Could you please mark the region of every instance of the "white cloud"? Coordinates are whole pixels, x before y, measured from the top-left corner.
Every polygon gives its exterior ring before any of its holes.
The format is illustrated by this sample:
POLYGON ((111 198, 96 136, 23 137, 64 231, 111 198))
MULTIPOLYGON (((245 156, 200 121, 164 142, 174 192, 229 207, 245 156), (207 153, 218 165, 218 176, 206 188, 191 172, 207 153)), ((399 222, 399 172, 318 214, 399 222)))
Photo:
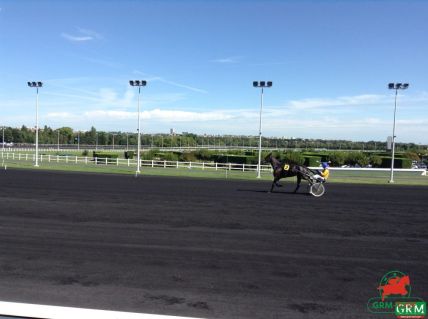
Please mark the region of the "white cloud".
POLYGON ((78 119, 78 116, 69 112, 51 112, 47 114, 46 115, 45 117, 49 119, 65 120, 69 120, 74 119, 72 120, 78 119))
POLYGON ((103 36, 100 34, 92 30, 82 28, 78 27, 77 28, 77 29, 81 34, 89 36, 95 39, 103 39, 103 36))
POLYGON ((159 81, 163 83, 178 87, 187 89, 195 92, 202 93, 209 93, 205 90, 201 89, 191 86, 175 82, 171 81, 165 79, 160 77, 153 78, 154 81, 159 81))
POLYGON ((241 57, 239 56, 229 56, 231 57, 220 58, 211 60, 211 62, 224 64, 228 64, 239 63, 241 59, 241 57))
POLYGON ((66 39, 73 42, 83 42, 93 40, 93 37, 89 36, 75 36, 65 33, 61 33, 61 36, 66 39))
POLYGON ((371 105, 386 102, 387 96, 383 95, 366 94, 366 95, 351 96, 347 96, 328 99, 322 98, 311 98, 299 100, 294 100, 290 101, 286 107, 297 109, 302 109, 325 108, 337 106, 344 106, 367 105, 371 105))
MULTIPOLYGON (((331 138, 361 140, 382 140, 391 135, 394 95, 376 95, 367 94, 332 98, 311 98, 291 101, 279 106, 266 105, 263 110, 262 131, 264 136, 288 136, 312 138, 331 138)), ((82 89, 75 87, 76 83, 92 83, 94 79, 64 79, 60 81, 54 81, 61 90, 47 88, 42 91, 40 112, 41 125, 68 126, 79 128, 94 126, 100 129, 111 130, 133 130, 137 117, 137 91, 122 80, 118 81, 122 88, 113 88, 115 84, 104 79, 95 81, 107 83, 112 87, 82 89)), ((249 108, 228 106, 222 107, 201 105, 201 108, 189 108, 182 104, 186 101, 187 92, 158 94, 153 94, 147 91, 141 101, 141 118, 147 131, 161 132, 173 127, 179 130, 198 133, 221 134, 245 134, 256 135, 258 131, 259 110, 258 106, 249 108)), ((428 129, 428 114, 426 110, 428 95, 424 91, 410 95, 400 95, 397 122, 397 134, 399 141, 419 142, 427 143, 428 129)), ((34 122, 33 110, 35 98, 31 95, 18 99, 1 100, 0 107, 7 111, 2 113, 2 120, 7 124, 32 126, 34 122), (25 108, 26 117, 17 117, 13 110, 25 108)))
MULTIPOLYGON (((175 110, 162 110, 157 108, 155 109, 141 112, 141 119, 152 120, 156 120, 170 122, 182 122, 205 121, 212 121, 229 120, 233 118, 233 115, 227 113, 222 111, 202 112, 179 111, 175 110)), ((127 119, 133 120, 137 118, 137 112, 119 111, 114 110, 110 111, 100 110, 96 110, 92 111, 88 111, 83 114, 86 118, 108 119, 129 120, 127 119)))
POLYGON ((72 42, 85 42, 97 39, 102 39, 102 36, 98 33, 94 31, 77 27, 78 34, 71 34, 63 32, 61 35, 64 38, 72 42))
POLYGON ((176 87, 185 88, 185 89, 200 93, 208 93, 206 90, 194 87, 189 85, 171 81, 159 76, 150 75, 140 71, 134 69, 133 73, 139 75, 146 77, 146 80, 150 82, 152 81, 156 81, 174 86, 176 87))

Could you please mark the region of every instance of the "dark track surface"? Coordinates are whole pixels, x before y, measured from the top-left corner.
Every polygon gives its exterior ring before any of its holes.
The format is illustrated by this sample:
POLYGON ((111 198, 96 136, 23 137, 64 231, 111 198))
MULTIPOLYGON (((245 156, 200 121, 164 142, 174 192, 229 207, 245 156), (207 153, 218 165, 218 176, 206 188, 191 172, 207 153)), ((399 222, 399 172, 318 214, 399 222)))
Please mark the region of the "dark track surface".
POLYGON ((302 187, 301 194, 291 194, 294 185, 287 184, 276 193, 268 194, 269 182, 230 181, 153 177, 140 177, 35 171, 8 170, 0 172, 0 300, 91 308, 213 318, 387 318, 395 316, 369 315, 366 309, 367 299, 378 296, 377 287, 382 276, 394 268, 410 274, 413 295, 428 299, 428 240, 427 187, 372 186, 327 184, 327 193, 320 199, 303 194, 307 187, 302 187))

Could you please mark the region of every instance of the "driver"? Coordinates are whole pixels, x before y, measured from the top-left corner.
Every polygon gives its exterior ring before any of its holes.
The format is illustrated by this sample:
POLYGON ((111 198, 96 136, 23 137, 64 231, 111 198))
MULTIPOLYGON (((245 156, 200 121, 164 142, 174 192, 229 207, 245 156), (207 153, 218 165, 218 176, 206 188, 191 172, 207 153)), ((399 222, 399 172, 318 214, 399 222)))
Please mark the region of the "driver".
POLYGON ((322 166, 323 170, 321 172, 317 170, 318 174, 315 174, 314 177, 316 180, 324 182, 324 181, 328 179, 330 171, 329 170, 329 164, 326 162, 322 162, 322 166))

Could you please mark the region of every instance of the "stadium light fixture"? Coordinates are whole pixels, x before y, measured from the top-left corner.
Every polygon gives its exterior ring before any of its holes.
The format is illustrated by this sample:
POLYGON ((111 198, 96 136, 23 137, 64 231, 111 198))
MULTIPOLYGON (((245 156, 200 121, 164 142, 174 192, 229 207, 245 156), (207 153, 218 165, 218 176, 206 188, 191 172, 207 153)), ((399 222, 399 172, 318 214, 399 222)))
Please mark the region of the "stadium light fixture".
POLYGON ((393 124, 392 145, 392 152, 391 167, 390 178, 389 183, 394 183, 394 171, 395 151, 395 141, 396 135, 395 137, 396 116, 397 100, 398 90, 403 90, 408 88, 410 84, 406 83, 389 83, 388 85, 388 89, 396 90, 395 91, 395 96, 394 111, 393 124))
POLYGON ((34 88, 36 88, 36 141, 35 158, 35 162, 34 166, 37 167, 39 166, 38 161, 38 130, 39 132, 38 123, 38 105, 39 87, 40 89, 43 85, 44 84, 40 81, 34 82, 36 81, 31 81, 33 82, 27 82, 28 86, 34 88))
POLYGON ((138 119, 137 140, 137 165, 136 174, 140 174, 141 161, 140 158, 141 141, 140 126, 140 103, 141 87, 145 86, 147 85, 147 81, 143 80, 130 80, 129 83, 132 86, 137 86, 138 88, 138 119))
POLYGON ((257 174, 257 178, 261 178, 261 160, 262 144, 261 146, 262 140, 262 130, 261 132, 262 126, 262 118, 263 100, 264 88, 267 88, 272 87, 272 81, 253 81, 253 87, 260 88, 261 88, 261 102, 260 106, 259 127, 259 150, 258 159, 257 174))

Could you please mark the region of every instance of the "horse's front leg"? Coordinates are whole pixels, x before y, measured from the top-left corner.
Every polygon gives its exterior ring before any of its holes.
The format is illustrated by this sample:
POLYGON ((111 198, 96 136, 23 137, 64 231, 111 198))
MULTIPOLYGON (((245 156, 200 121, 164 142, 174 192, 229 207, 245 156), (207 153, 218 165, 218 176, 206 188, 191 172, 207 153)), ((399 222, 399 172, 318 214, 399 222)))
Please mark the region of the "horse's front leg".
POLYGON ((281 170, 279 169, 280 170, 276 170, 274 176, 275 177, 274 180, 275 186, 279 187, 283 187, 282 186, 279 182, 280 178, 281 180, 282 173, 281 175, 281 170))
POLYGON ((302 178, 300 175, 297 175, 297 184, 295 189, 294 192, 295 193, 297 192, 300 186, 302 178))
POLYGON ((278 184, 279 178, 275 177, 274 178, 274 179, 271 185, 271 188, 269 192, 272 192, 274 188, 274 186, 278 186, 278 184))

